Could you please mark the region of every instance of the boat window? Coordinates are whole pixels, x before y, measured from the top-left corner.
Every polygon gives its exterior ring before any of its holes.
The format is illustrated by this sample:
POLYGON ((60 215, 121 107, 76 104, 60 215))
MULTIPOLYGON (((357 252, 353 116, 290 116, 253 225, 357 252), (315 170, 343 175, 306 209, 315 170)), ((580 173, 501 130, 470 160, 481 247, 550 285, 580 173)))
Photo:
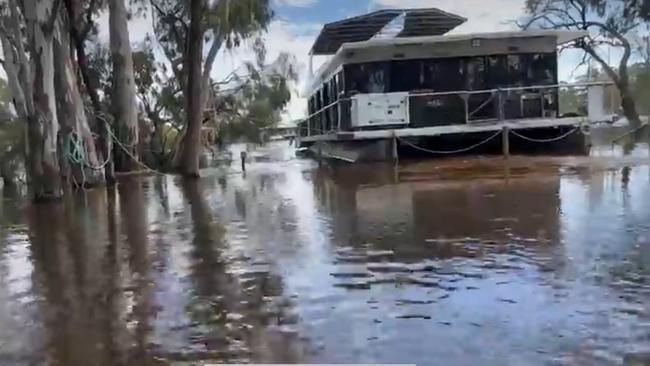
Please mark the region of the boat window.
POLYGON ((522 86, 525 81, 523 70, 522 57, 521 55, 508 55, 506 61, 507 59, 508 76, 509 82, 509 86, 522 86))
POLYGON ((321 98, 321 89, 319 89, 315 94, 315 112, 319 111, 322 105, 321 98))
POLYGON ((510 82, 508 73, 507 60, 505 55, 494 55, 487 58, 488 62, 487 84, 489 88, 508 87, 510 82))
POLYGON ((341 71, 336 75, 337 85, 337 91, 339 98, 342 93, 344 93, 345 89, 344 82, 343 77, 344 79, 343 71, 341 71))
POLYGON ((392 61, 390 69, 390 79, 391 83, 390 88, 390 92, 399 92, 412 91, 424 89, 427 89, 425 82, 423 66, 423 61, 419 60, 407 60, 405 61, 392 61))
POLYGON ((486 70, 485 57, 472 57, 467 60, 466 70, 467 76, 467 90, 482 90, 486 89, 486 70))
POLYGON ((386 93, 388 84, 387 75, 388 62, 372 62, 374 63, 356 64, 346 65, 346 76, 347 89, 351 94, 360 93, 386 93))
POLYGON ((557 79, 556 64, 556 58, 555 54, 550 53, 548 54, 537 54, 527 55, 525 68, 526 72, 526 83, 530 85, 534 85, 555 84, 557 79))
POLYGON ((330 99, 330 95, 329 90, 330 89, 329 84, 328 82, 325 82, 321 91, 322 103, 322 107, 325 107, 331 103, 330 99))
POLYGON ((335 76, 330 79, 329 84, 329 95, 330 103, 333 103, 338 100, 337 95, 337 83, 336 76, 335 76))
POLYGON ((464 79, 463 60, 458 58, 447 58, 441 59, 427 60, 423 61, 423 76, 425 88, 438 92, 465 90, 464 79))

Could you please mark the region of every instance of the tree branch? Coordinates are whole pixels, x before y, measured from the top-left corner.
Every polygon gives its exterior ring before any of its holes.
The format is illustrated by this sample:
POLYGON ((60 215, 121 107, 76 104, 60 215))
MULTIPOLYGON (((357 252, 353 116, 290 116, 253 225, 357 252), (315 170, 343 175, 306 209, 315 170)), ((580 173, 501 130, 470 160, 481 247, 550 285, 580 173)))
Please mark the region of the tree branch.
POLYGON ((86 39, 89 33, 92 28, 93 21, 92 20, 92 15, 95 9, 97 2, 97 0, 90 0, 88 8, 85 13, 85 23, 84 27, 80 32, 80 34, 81 38, 86 39))
MULTIPOLYGON (((177 15, 177 11, 176 13, 170 13, 166 12, 160 8, 158 4, 156 4, 156 0, 150 0, 150 2, 153 8, 160 14, 161 18, 170 18, 176 22, 173 23, 179 22, 183 28, 184 26, 186 33, 189 29, 185 21, 177 15)), ((166 20, 162 19, 160 19, 166 22, 168 22, 166 20)))
POLYGON ((570 74, 570 78, 573 79, 574 75, 580 67, 586 64, 587 64, 588 60, 587 57, 589 54, 585 51, 584 50, 583 55, 581 60, 572 71, 570 74))
POLYGON ((619 76, 613 68, 596 52, 594 48, 587 44, 584 44, 580 47, 586 52, 600 64, 614 83, 619 84, 620 80, 619 76))

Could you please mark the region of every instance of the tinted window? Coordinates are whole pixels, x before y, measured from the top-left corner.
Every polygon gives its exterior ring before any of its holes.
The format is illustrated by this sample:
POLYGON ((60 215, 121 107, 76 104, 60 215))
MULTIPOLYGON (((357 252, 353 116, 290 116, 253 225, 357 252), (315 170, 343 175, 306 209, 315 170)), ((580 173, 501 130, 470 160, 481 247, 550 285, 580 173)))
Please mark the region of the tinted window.
POLYGON ((423 74, 426 87, 437 92, 454 91, 465 89, 463 63, 462 59, 454 58, 446 58, 448 59, 427 60, 423 62, 423 74))
POLYGON ((532 54, 530 55, 526 55, 524 65, 526 82, 530 85, 534 85, 555 84, 557 81, 556 62, 556 58, 555 54, 532 54))
POLYGON ((407 60, 403 61, 393 61, 391 64, 390 80, 391 80, 390 92, 399 92, 410 91, 420 89, 425 89, 425 79, 423 71, 423 61, 419 60, 407 60))
POLYGON ((346 65, 346 82, 347 90, 351 93, 383 93, 388 91, 388 62, 375 62, 374 63, 358 64, 346 65))
POLYGON ((467 78, 466 83, 468 90, 482 90, 486 89, 486 70, 485 57, 472 57, 467 60, 466 71, 467 78))

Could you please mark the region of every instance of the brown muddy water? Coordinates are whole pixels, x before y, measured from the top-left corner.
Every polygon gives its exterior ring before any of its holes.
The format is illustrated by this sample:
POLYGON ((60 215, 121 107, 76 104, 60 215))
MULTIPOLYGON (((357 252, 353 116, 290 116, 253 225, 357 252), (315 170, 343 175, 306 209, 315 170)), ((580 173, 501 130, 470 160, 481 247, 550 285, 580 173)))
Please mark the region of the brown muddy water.
POLYGON ((399 170, 385 165, 319 168, 310 161, 289 158, 251 164, 245 177, 235 167, 205 172, 205 178, 195 182, 167 176, 124 179, 114 190, 92 190, 67 199, 64 204, 31 206, 18 199, 4 199, 1 204, 0 255, 0 365, 156 365, 219 362, 295 362, 416 363, 420 365, 459 365, 634 364, 650 352, 650 163, 647 145, 639 145, 623 158, 609 148, 594 150, 596 157, 514 158, 507 164, 500 158, 459 158, 400 165, 399 170))

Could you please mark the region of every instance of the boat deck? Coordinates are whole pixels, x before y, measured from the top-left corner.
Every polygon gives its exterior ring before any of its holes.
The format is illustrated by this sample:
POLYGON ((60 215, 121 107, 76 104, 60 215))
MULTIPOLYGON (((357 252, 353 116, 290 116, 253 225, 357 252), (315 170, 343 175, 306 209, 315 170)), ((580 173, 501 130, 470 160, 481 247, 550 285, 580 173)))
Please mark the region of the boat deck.
POLYGON ((580 117, 548 118, 519 119, 481 122, 475 122, 468 124, 436 126, 428 127, 373 130, 347 131, 341 131, 333 133, 300 137, 300 142, 305 143, 324 141, 347 141, 397 138, 418 137, 426 137, 439 136, 453 134, 464 134, 497 131, 507 127, 512 130, 547 128, 570 126, 578 127, 582 125, 586 125, 590 122, 586 116, 580 117))

